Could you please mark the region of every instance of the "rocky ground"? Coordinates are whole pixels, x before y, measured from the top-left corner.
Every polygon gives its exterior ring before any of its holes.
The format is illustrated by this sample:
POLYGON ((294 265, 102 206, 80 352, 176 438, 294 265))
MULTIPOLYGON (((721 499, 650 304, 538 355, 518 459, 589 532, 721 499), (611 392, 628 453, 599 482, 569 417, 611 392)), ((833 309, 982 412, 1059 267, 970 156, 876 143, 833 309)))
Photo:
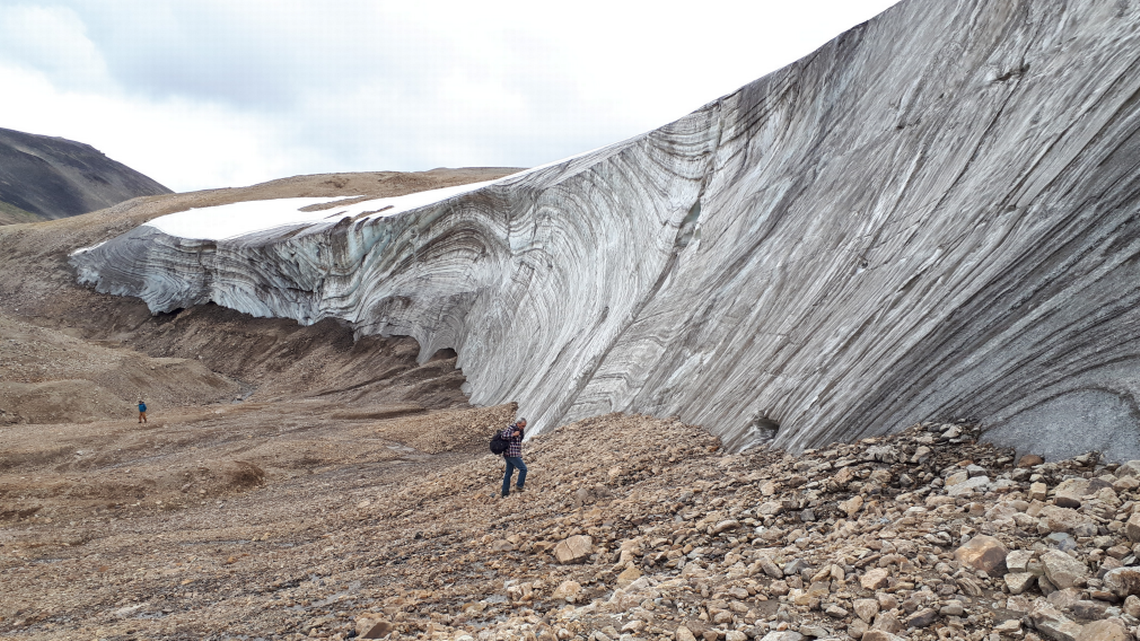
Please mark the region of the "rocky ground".
POLYGON ((252 188, 138 201, 98 214, 36 225, 0 226, 0 613, 0 639, 388 639, 593 641, 858 639, 868 641, 964 639, 1118 641, 1140 633, 1140 463, 1103 465, 1093 453, 1065 461, 1015 461, 1012 452, 979 443, 973 426, 951 422, 914 426, 896 435, 793 454, 762 449, 732 454, 700 427, 644 416, 607 415, 560 427, 528 441, 523 452, 531 471, 525 492, 497 497, 503 462, 485 451, 490 434, 513 418, 515 407, 472 408, 464 401, 454 353, 423 355, 410 339, 353 340, 351 329, 327 322, 310 327, 244 316, 210 306, 152 318, 141 304, 76 288, 66 267, 66 252, 178 207, 269 193, 297 195, 422 188, 421 181, 485 178, 479 170, 468 174, 320 176, 252 188), (138 424, 132 406, 139 395, 151 406, 148 424, 138 424))
MULTIPOLYGON (((382 419, 348 418, 286 428, 272 434, 250 433, 233 420, 199 428, 223 443, 195 445, 218 452, 253 440, 229 468, 225 461, 238 452, 185 463, 181 500, 153 498, 144 486, 134 504, 87 504, 83 487, 99 485, 79 478, 58 495, 73 497, 73 507, 7 516, 0 551, 5 580, 0 586, 0 634, 16 639, 298 639, 302 638, 483 639, 705 639, 789 641, 803 638, 883 640, 1130 639, 1140 621, 1140 569, 1136 569, 1140 516, 1133 517, 1140 464, 1100 465, 1094 455, 1016 467, 1010 453, 976 443, 968 425, 924 424, 894 436, 794 455, 764 450, 729 455, 701 428, 649 417, 610 415, 568 425, 529 441, 524 454, 531 469, 525 492, 497 497, 502 462, 481 450, 488 430, 510 418, 512 406, 382 419), (323 451, 323 459, 269 465, 275 454, 323 451)), ((87 475, 112 466, 123 481, 146 472, 146 447, 83 470, 87 475)), ((167 451, 187 433, 171 425, 120 429, 120 444, 132 433, 168 440, 167 451)), ((22 464, 24 473, 69 479, 74 461, 22 464)))

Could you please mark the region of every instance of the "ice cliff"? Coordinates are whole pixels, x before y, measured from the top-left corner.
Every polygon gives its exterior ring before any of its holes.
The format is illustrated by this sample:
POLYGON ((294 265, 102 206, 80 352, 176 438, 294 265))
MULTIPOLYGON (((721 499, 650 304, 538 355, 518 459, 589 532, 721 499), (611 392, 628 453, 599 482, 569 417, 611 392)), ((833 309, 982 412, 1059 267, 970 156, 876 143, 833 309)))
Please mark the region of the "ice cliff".
POLYGON ((519 401, 521 413, 541 429, 610 410, 670 416, 709 427, 735 449, 768 439, 792 450, 899 430, 919 420, 967 418, 981 421, 988 439, 1051 456, 1097 448, 1116 458, 1140 458, 1140 17, 1140 3, 1126 0, 908 0, 799 61, 660 129, 609 147, 394 214, 377 203, 330 209, 313 219, 207 241, 164 232, 161 223, 146 225, 72 257, 80 279, 105 292, 140 297, 157 313, 213 301, 251 314, 294 318, 305 324, 332 316, 352 323, 361 334, 412 335, 426 358, 444 347, 457 350, 473 404, 519 401))

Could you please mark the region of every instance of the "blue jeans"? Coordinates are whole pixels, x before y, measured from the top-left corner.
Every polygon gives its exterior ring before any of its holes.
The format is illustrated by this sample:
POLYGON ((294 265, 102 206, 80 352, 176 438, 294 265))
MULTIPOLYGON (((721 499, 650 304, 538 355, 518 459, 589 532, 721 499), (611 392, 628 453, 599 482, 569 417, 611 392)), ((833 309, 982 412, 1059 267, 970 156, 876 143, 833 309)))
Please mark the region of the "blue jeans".
POLYGON ((517 486, 520 490, 523 488, 527 472, 527 467, 520 457, 504 457, 506 465, 502 488, 502 495, 507 496, 509 493, 511 478, 515 469, 519 470, 517 486))

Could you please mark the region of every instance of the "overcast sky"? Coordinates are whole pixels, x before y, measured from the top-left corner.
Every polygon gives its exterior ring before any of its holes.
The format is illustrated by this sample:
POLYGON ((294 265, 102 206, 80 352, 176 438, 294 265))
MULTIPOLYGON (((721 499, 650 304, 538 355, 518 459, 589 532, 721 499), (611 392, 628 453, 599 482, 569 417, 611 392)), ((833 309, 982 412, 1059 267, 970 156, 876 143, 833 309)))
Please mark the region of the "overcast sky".
POLYGON ((618 141, 658 127, 807 54, 850 27, 874 17, 898 0, 748 0, 669 3, 581 0, 571 3, 478 1, 291 0, 0 0, 0 127, 80 140, 177 191, 250 184, 293 175, 342 171, 423 170, 444 166, 535 166, 618 141))

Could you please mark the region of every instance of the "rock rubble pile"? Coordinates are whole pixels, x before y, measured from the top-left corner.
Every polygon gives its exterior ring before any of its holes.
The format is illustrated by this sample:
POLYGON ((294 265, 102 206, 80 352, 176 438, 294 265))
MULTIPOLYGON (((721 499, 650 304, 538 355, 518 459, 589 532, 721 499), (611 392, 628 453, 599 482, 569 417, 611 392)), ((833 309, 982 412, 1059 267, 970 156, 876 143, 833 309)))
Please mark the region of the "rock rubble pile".
POLYGON ((977 430, 967 424, 922 424, 897 434, 807 451, 798 456, 767 448, 729 455, 713 435, 679 421, 612 414, 570 424, 526 442, 523 455, 530 469, 525 491, 498 498, 503 463, 484 451, 486 439, 515 409, 507 407, 424 414, 377 422, 374 437, 352 432, 362 449, 367 438, 404 436, 417 446, 397 460, 359 462, 346 431, 339 447, 344 453, 310 474, 282 476, 269 466, 264 485, 185 509, 125 511, 110 519, 21 519, 0 540, 0 636, 33 641, 63 638, 209 640, 389 638, 443 641, 846 641, 1128 641, 1140 630, 1140 461, 1105 465, 1094 452, 1063 461, 1015 460, 1012 451, 977 442, 977 430), (425 454, 436 433, 479 445, 425 454))
POLYGON ((728 456, 708 434, 675 421, 613 415, 568 425, 529 444, 530 486, 524 494, 494 499, 495 478, 484 471, 450 469, 408 487, 392 498, 402 508, 380 557, 406 562, 395 583, 409 588, 359 617, 356 635, 464 640, 508 639, 630 641, 654 639, 798 641, 802 639, 1026 641, 1117 641, 1140 631, 1140 508, 1136 510, 1140 462, 1102 466, 1095 452, 1057 463, 1026 457, 1018 467, 1011 451, 976 443, 976 430, 965 424, 922 424, 897 435, 807 451, 801 457, 764 449, 728 456), (481 536, 457 525, 487 523, 481 536))

